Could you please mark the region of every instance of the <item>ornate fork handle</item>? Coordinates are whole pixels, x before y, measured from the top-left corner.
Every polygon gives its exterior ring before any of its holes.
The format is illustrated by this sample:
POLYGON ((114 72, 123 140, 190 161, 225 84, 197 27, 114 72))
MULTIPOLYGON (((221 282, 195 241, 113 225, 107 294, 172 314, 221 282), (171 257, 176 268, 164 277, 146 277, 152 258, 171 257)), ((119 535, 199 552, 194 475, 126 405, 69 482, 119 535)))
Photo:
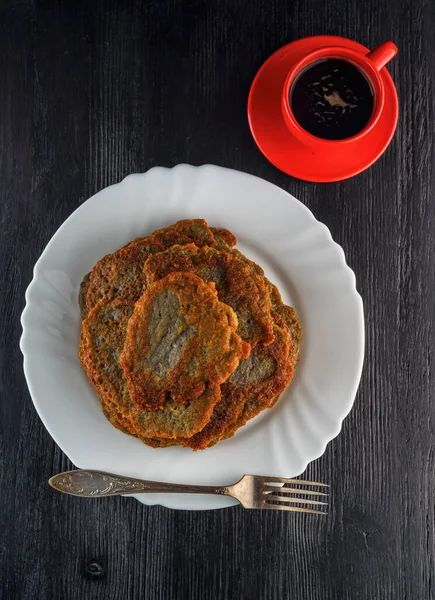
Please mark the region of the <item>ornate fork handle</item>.
POLYGON ((50 478, 49 483, 52 487, 61 492, 80 497, 101 497, 130 494, 143 493, 183 493, 202 494, 231 495, 229 489, 224 486, 220 487, 177 484, 149 481, 131 478, 100 471, 90 470, 74 470, 58 474, 50 478))

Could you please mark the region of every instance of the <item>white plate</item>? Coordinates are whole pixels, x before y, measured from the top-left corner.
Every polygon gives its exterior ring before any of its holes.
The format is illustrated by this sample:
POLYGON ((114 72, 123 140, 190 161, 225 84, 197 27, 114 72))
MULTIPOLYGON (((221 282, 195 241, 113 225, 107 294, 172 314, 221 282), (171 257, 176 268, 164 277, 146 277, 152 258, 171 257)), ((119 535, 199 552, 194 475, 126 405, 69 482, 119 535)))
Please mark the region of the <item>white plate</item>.
MULTIPOLYGON (((232 483, 245 473, 290 477, 302 473, 309 462, 323 454, 327 443, 339 433, 342 421, 352 407, 362 370, 364 339, 364 325, 362 301, 356 290, 354 274, 346 265, 343 251, 332 239, 328 229, 317 221, 309 210, 291 195, 263 180, 240 172, 209 165, 198 167, 179 165, 172 169, 156 167, 144 174, 135 174, 93 196, 72 214, 51 239, 35 267, 33 280, 26 293, 26 306, 22 316, 23 334, 21 340, 25 375, 35 407, 51 436, 77 467, 99 469, 141 478, 184 483, 211 484, 232 483), (233 438, 204 451, 193 452, 183 448, 152 449, 115 429, 104 417, 97 399, 82 370, 76 354, 80 325, 77 296, 81 279, 102 256, 119 248, 132 239, 184 218, 204 217, 212 226, 228 227, 238 237, 240 250, 264 267, 267 276, 281 289, 283 299, 295 307, 304 329, 301 359, 293 382, 274 408, 264 412, 239 431, 233 438)), ((211 496, 141 495, 136 498, 142 502, 182 509, 213 509, 233 504, 230 499, 211 496)))

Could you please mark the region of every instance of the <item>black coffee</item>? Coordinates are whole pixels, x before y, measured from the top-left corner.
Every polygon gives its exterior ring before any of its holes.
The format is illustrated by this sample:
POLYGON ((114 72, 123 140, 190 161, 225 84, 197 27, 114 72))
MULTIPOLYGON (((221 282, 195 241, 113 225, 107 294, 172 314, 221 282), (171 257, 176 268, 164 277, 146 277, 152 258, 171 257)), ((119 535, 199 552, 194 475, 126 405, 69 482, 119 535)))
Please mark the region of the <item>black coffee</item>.
POLYGON ((360 132, 367 124, 372 114, 374 104, 372 88, 366 78, 359 69, 347 61, 338 59, 326 59, 309 66, 298 76, 290 90, 290 106, 297 121, 305 130, 317 137, 330 140, 339 140, 351 137, 360 132))

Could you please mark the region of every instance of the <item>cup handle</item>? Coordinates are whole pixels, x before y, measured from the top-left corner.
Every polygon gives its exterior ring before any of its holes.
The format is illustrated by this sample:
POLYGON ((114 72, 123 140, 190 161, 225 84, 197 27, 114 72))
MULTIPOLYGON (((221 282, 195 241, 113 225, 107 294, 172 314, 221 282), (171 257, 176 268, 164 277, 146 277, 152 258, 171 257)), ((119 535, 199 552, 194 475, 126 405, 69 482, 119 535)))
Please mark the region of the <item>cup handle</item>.
POLYGON ((386 41, 378 46, 373 50, 366 55, 368 59, 372 62, 374 66, 378 71, 382 69, 398 52, 398 48, 394 43, 390 41, 386 41))

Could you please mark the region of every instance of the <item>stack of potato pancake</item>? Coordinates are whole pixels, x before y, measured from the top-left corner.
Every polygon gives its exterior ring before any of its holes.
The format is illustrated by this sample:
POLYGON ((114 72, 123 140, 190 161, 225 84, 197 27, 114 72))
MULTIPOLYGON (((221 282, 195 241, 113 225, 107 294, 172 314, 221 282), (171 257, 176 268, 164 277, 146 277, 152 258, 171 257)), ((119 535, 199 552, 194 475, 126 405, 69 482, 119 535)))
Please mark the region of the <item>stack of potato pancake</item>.
POLYGON ((283 304, 279 291, 265 276, 263 270, 236 249, 236 237, 226 229, 210 228, 203 219, 182 220, 166 228, 154 231, 150 236, 134 240, 124 247, 102 258, 82 281, 79 297, 82 325, 78 354, 82 365, 100 400, 104 414, 115 427, 153 447, 184 446, 195 450, 204 449, 232 436, 236 430, 263 410, 272 406, 291 380, 299 357, 301 327, 294 310, 283 304))

